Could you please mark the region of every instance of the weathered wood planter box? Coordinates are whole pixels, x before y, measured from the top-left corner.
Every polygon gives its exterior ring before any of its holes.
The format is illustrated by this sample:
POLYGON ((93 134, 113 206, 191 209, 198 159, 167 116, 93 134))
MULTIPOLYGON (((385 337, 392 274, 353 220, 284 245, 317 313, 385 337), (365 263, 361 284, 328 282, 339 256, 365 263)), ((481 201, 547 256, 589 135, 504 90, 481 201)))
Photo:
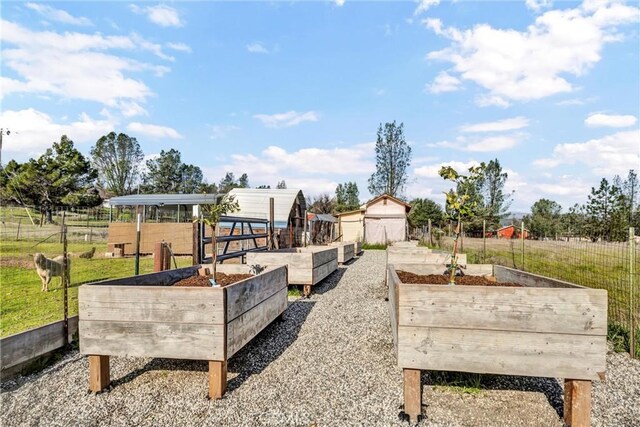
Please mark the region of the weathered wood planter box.
POLYGON ((339 264, 343 264, 349 261, 354 257, 355 253, 355 243, 351 242, 336 242, 329 245, 338 249, 337 260, 339 264))
MULTIPOLYGON (((170 286, 182 279, 196 275, 200 266, 185 268, 83 285, 79 289, 79 330, 80 352, 89 356, 90 376, 90 389, 96 393, 109 385, 109 356, 133 356, 205 360, 209 361, 209 397, 221 398, 226 389, 226 361, 287 309, 287 267, 270 267, 257 275, 224 287, 176 287, 170 286)), ((231 273, 250 273, 248 265, 218 265, 218 272, 231 273)))
POLYGON ((362 242, 358 241, 357 241, 355 242, 354 243, 354 251, 355 255, 360 255, 363 251, 362 246, 362 242))
POLYGON ((565 378, 565 422, 573 427, 589 425, 591 402, 591 381, 603 379, 606 367, 607 295, 606 290, 592 289, 496 265, 469 265, 465 274, 492 275, 499 282, 515 282, 524 287, 430 285, 401 283, 395 271, 405 271, 421 275, 441 273, 436 266, 411 264, 397 265, 389 264, 387 268, 391 324, 398 364, 404 371, 404 410, 414 421, 421 412, 421 397, 420 370, 437 370, 481 373, 565 378))
POLYGON ((325 246, 323 247, 314 247, 283 249, 266 252, 251 252, 247 253, 247 265, 273 266, 286 265, 288 268, 288 277, 290 285, 304 285, 304 295, 309 295, 311 292, 311 287, 314 286, 337 269, 338 248, 325 246))
MULTIPOLYGON (((387 248, 387 264, 393 264, 404 263, 409 264, 413 263, 422 264, 438 264, 445 265, 450 263, 451 256, 449 252, 437 251, 424 247, 402 247, 392 246, 387 248)), ((467 258, 466 254, 457 254, 457 262, 462 265, 467 265, 467 258)))

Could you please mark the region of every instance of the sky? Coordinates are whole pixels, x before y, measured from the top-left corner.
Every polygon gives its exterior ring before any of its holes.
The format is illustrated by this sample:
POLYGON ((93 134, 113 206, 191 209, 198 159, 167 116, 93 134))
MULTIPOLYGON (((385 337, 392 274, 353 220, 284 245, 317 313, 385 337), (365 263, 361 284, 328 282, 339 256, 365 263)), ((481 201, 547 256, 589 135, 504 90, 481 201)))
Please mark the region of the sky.
POLYGON ((251 186, 274 185, 284 178, 289 188, 301 188, 306 195, 333 194, 338 183, 357 181, 362 202, 368 199, 367 180, 375 169, 375 142, 378 125, 394 121, 404 124, 404 135, 413 152, 405 196, 445 201, 442 192, 451 187, 436 174, 443 164, 460 170, 497 158, 508 175, 506 191, 512 192, 512 212, 527 212, 538 198, 553 199, 566 208, 586 201, 591 187, 597 187, 602 178, 625 177, 630 169, 640 170, 640 10, 637 2, 590 0, 579 2, 543 0, 509 1, 338 1, 200 2, 5 2, 1 3, 0 127, 12 131, 3 137, 2 162, 23 161, 39 156, 65 133, 86 156, 98 138, 114 130, 136 138, 148 159, 174 147, 181 152, 183 162, 200 166, 208 182, 218 182, 227 171, 248 174, 251 186))

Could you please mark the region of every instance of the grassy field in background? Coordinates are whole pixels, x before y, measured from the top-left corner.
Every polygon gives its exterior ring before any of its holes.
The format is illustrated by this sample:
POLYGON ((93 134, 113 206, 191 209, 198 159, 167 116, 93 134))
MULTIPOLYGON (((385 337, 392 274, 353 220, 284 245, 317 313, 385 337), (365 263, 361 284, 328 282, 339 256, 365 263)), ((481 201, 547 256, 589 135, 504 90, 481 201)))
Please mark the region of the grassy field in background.
MULTIPOLYGON (((49 292, 41 292, 41 283, 34 266, 32 253, 41 252, 50 258, 62 254, 62 246, 58 241, 41 243, 34 247, 39 241, 8 241, 4 239, 0 243, 0 336, 5 336, 49 323, 63 318, 63 293, 59 277, 53 278, 49 286, 49 292)), ((92 246, 96 246, 96 256, 92 259, 83 259, 71 256, 69 299, 69 316, 77 315, 77 294, 79 285, 96 281, 130 276, 134 275, 135 261, 134 257, 120 258, 104 258, 107 243, 69 242, 68 247, 69 253, 76 254, 90 250, 92 246)), ((140 274, 153 272, 153 258, 148 256, 140 259, 140 274)), ((191 257, 176 257, 178 267, 191 266, 191 257)))

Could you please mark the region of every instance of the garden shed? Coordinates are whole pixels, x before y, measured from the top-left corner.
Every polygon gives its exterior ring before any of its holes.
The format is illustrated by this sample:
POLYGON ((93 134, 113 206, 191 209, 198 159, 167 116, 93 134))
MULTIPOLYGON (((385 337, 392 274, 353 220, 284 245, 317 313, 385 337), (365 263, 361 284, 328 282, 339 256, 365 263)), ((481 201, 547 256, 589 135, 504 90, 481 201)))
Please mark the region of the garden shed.
POLYGON ((339 224, 342 241, 360 241, 364 238, 365 242, 370 244, 403 241, 407 239, 407 214, 412 207, 401 200, 387 194, 383 194, 369 201, 358 210, 339 214, 339 224))
POLYGON ((304 213, 306 209, 305 197, 300 189, 267 189, 235 188, 228 193, 234 196, 239 205, 239 211, 233 213, 234 216, 245 218, 253 218, 270 219, 270 198, 274 198, 274 228, 279 247, 299 247, 303 245, 304 220, 304 213))
MULTIPOLYGON (((515 225, 511 224, 511 225, 506 226, 499 229, 496 232, 498 238, 508 239, 517 238, 517 239, 522 238, 521 233, 521 228, 515 226, 515 225)), ((524 232, 524 237, 525 239, 529 237, 529 231, 525 227, 524 232)))

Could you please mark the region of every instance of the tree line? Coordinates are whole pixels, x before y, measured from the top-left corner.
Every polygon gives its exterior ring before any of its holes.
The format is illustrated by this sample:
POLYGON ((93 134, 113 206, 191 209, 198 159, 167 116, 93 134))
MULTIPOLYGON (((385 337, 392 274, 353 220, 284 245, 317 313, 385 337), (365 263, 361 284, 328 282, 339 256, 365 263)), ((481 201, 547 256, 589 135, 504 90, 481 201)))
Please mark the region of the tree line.
MULTIPOLYGON (((11 160, 4 167, 0 167, 0 197, 3 203, 15 203, 22 206, 35 206, 45 214, 45 221, 51 222, 53 209, 60 206, 95 207, 102 203, 103 197, 121 196, 139 193, 149 194, 166 193, 226 193, 235 188, 248 188, 250 184, 246 172, 237 178, 230 171, 217 183, 207 182, 200 167, 182 162, 180 151, 174 149, 162 150, 158 156, 144 161, 144 154, 136 138, 122 133, 112 132, 99 138, 86 157, 75 148, 73 141, 64 135, 40 156, 21 163, 11 160)), ((283 180, 277 183, 277 188, 287 188, 283 180)), ((267 184, 257 188, 270 188, 267 184)))

